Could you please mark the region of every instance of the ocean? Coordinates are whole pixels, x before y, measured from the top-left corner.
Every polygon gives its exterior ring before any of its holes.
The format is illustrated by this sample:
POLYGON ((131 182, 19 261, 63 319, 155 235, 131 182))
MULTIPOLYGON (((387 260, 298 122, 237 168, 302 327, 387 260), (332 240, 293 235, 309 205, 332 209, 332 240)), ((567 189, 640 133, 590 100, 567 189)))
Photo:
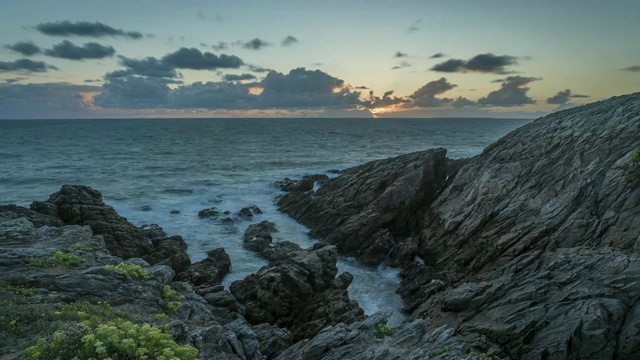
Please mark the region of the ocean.
MULTIPOLYGON (((135 225, 157 223, 170 235, 182 235, 189 245, 188 251, 193 262, 203 259, 209 250, 222 246, 231 257, 233 271, 223 280, 225 286, 256 271, 267 263, 242 247, 242 234, 249 225, 264 220, 274 221, 278 229, 273 241, 289 240, 306 247, 318 241, 307 236, 308 229, 276 210, 275 199, 281 193, 272 183, 286 177, 298 178, 306 174, 326 173, 335 176, 331 170, 339 170, 370 161, 416 151, 439 147, 448 148, 448 158, 473 157, 500 137, 530 121, 519 119, 456 119, 139 119, 97 120, 0 120, 0 204, 12 203, 27 206, 34 200, 45 200, 64 184, 84 184, 102 192, 105 201, 135 225), (198 218, 197 211, 211 207, 235 212, 248 205, 257 205, 264 213, 248 221, 239 220, 233 224, 224 224, 216 220, 198 218)), ((338 265, 340 271, 350 271, 355 278, 349 289, 350 296, 358 301, 368 315, 383 308, 395 311, 389 323, 393 326, 403 321, 402 302, 395 290, 399 283, 396 270, 383 265, 377 268, 361 267, 350 258, 341 258, 338 265)))

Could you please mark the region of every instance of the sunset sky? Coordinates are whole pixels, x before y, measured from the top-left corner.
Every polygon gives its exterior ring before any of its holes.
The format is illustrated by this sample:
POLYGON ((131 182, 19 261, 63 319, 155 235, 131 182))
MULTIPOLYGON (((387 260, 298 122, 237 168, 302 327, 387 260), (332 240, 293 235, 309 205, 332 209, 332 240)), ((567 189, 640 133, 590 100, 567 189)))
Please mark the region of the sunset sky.
POLYGON ((38 0, 5 0, 0 15, 0 118, 209 117, 536 117, 559 109, 640 90, 640 0, 597 1, 593 0, 513 1, 501 0, 435 1, 197 1, 157 0, 122 1, 38 0))

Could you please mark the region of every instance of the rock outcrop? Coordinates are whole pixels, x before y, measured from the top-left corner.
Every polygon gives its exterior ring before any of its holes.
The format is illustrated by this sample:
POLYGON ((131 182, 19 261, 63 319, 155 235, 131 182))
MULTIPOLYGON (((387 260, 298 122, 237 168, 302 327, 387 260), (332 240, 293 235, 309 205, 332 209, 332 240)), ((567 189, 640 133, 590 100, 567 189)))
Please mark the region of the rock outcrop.
POLYGON ((325 327, 343 322, 348 324, 363 318, 364 313, 356 301, 350 300, 346 289, 350 282, 345 283, 344 278, 351 279, 349 274, 336 278, 337 271, 337 252, 334 246, 324 246, 320 244, 310 249, 298 251, 283 259, 271 262, 256 273, 231 284, 231 293, 245 306, 244 317, 252 324, 267 323, 288 329, 292 332, 294 341, 312 337, 325 327))
POLYGON ((187 269, 176 276, 176 281, 187 281, 197 287, 203 286, 206 287, 211 287, 219 285, 231 268, 231 262, 229 257, 223 248, 217 248, 208 252, 206 258, 190 265, 187 269))
POLYGON ((445 149, 435 149, 372 162, 346 170, 338 177, 325 180, 320 188, 314 192, 291 192, 284 195, 278 200, 279 209, 312 229, 312 234, 337 247, 341 254, 357 257, 365 263, 372 265, 377 265, 388 256, 393 260, 396 240, 419 235, 421 220, 430 203, 437 197, 447 184, 451 170, 445 157, 446 153, 445 149))
POLYGON ((94 234, 103 236, 108 250, 114 255, 123 258, 141 257, 147 254, 151 249, 151 245, 148 239, 141 230, 116 213, 114 209, 103 202, 101 193, 87 186, 75 185, 63 185, 61 190, 51 195, 46 202, 33 202, 30 206, 32 210, 51 217, 59 217, 66 225, 89 225, 94 234))
POLYGON ((272 233, 277 231, 275 224, 272 222, 266 220, 259 223, 250 225, 245 232, 243 238, 243 246, 247 249, 256 252, 262 257, 268 260, 281 260, 289 257, 293 253, 302 250, 300 246, 290 241, 285 241, 273 242, 272 233))

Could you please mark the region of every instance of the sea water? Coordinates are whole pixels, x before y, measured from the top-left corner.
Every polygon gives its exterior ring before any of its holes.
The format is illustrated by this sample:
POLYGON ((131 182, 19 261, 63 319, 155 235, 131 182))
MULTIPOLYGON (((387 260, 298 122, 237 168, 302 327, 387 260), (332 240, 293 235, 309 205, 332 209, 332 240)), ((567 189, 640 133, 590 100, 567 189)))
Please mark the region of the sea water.
MULTIPOLYGON (((45 200, 64 184, 88 185, 103 193, 104 201, 135 225, 154 223, 161 225, 169 235, 182 235, 189 246, 188 252, 193 262, 203 259, 209 250, 223 246, 232 260, 232 271, 222 282, 225 286, 258 270, 267 263, 242 247, 242 235, 249 225, 265 220, 274 221, 278 229, 273 241, 290 240, 306 248, 318 240, 308 237, 308 229, 276 209, 275 198, 282 193, 272 183, 286 177, 297 178, 306 174, 327 173, 374 160, 416 151, 440 147, 448 149, 448 158, 473 157, 500 137, 529 121, 512 119, 188 119, 119 119, 115 120, 0 120, 0 204, 14 203, 25 206, 36 200, 45 200), (202 219, 197 216, 198 211, 209 207, 236 212, 246 205, 257 205, 264 212, 250 220, 239 220, 230 225, 215 219, 202 219)), ((401 299, 395 292, 399 284, 398 270, 382 265, 378 268, 362 267, 350 258, 340 258, 338 265, 340 271, 348 271, 355 276, 348 292, 369 315, 382 308, 394 311, 389 325, 396 325, 403 320, 401 299)))

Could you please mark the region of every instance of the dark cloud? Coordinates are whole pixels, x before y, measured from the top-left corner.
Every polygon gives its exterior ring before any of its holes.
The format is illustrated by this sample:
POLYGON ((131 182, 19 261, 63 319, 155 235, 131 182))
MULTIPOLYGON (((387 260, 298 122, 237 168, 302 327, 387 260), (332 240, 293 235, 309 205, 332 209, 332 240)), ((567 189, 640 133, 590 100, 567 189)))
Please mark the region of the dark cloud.
POLYGON ((507 74, 508 72, 505 68, 508 66, 517 64, 517 57, 506 55, 497 56, 491 53, 477 55, 467 61, 459 59, 451 59, 439 64, 437 64, 430 70, 441 72, 475 72, 501 74, 507 74))
POLYGON ((390 90, 385 92, 382 97, 375 96, 373 91, 369 91, 369 100, 364 103, 365 106, 370 109, 382 108, 409 102, 409 100, 393 96, 394 91, 390 90))
POLYGON ((439 52, 435 54, 429 57, 429 58, 433 59, 438 58, 442 58, 446 56, 447 55, 441 52, 439 52))
POLYGON ((631 66, 622 69, 620 70, 631 72, 640 72, 640 66, 631 66))
POLYGON ((392 69, 399 69, 409 67, 413 66, 411 64, 405 61, 401 61, 399 64, 391 68, 392 69))
POLYGON ((446 98, 437 98, 436 96, 444 93, 458 86, 450 83, 445 77, 438 80, 429 82, 409 96, 411 102, 407 104, 407 107, 438 107, 444 104, 452 101, 452 99, 446 98))
POLYGON ((534 104, 537 102, 526 94, 530 88, 526 86, 533 81, 540 80, 539 78, 515 76, 511 76, 504 79, 500 89, 491 92, 485 97, 479 99, 478 104, 483 105, 504 107, 519 106, 529 104, 534 104))
POLYGON ((408 55, 408 53, 404 53, 400 51, 397 51, 394 55, 394 57, 398 58, 407 57, 408 55))
POLYGON ((182 86, 173 91, 171 102, 168 107, 176 109, 224 109, 228 110, 241 109, 256 109, 259 105, 259 96, 250 94, 247 86, 230 83, 218 82, 209 82, 205 83, 197 82, 190 85, 182 86))
POLYGON ((252 74, 245 73, 240 75, 234 74, 227 74, 223 76, 224 80, 227 81, 236 81, 249 80, 256 79, 256 76, 252 74))
POLYGON ((89 83, 102 82, 102 80, 100 79, 86 79, 82 82, 89 83))
POLYGON ((263 49, 263 48, 271 45, 271 43, 265 41, 258 38, 255 38, 251 40, 241 44, 243 48, 248 49, 255 50, 259 50, 263 49))
POLYGON ((57 68, 53 66, 40 61, 33 61, 29 59, 20 59, 10 62, 0 61, 0 72, 24 71, 31 72, 45 72, 49 70, 57 70, 57 68))
POLYGON ((94 97, 94 104, 104 108, 120 108, 133 109, 156 108, 165 108, 171 99, 171 90, 168 86, 167 81, 161 78, 145 78, 137 76, 123 76, 125 77, 110 78, 103 84, 101 93, 94 97))
POLYGON ((120 59, 120 63, 126 67, 126 70, 118 70, 107 74, 106 77, 120 77, 132 75, 138 75, 150 77, 173 78, 180 77, 174 67, 154 57, 149 57, 142 59, 132 59, 121 56, 120 59))
POLYGON ((446 61, 435 65, 435 66, 431 68, 432 71, 443 72, 457 72, 462 70, 466 62, 464 60, 456 59, 450 59, 446 61))
POLYGON ((290 35, 281 41, 281 46, 290 46, 294 44, 299 42, 298 39, 293 36, 290 35))
POLYGON ((230 46, 229 45, 227 42, 220 41, 216 44, 211 46, 214 50, 218 51, 226 49, 230 46))
POLYGON ((4 80, 6 84, 13 84, 20 81, 28 79, 26 78, 9 78, 4 80))
POLYGON ((573 98, 586 98, 590 96, 578 94, 573 94, 571 90, 567 89, 563 91, 560 91, 555 95, 547 99, 546 102, 548 104, 554 104, 563 105, 569 103, 570 99, 573 98))
POLYGON ((108 36, 115 37, 124 37, 132 39, 139 39, 143 37, 142 33, 133 31, 126 31, 109 26, 99 22, 77 21, 79 22, 61 21, 59 22, 50 22, 38 24, 35 28, 42 33, 51 36, 68 36, 73 35, 91 37, 104 37, 108 36))
POLYGON ((106 46, 92 42, 86 43, 82 46, 77 46, 69 41, 67 40, 53 46, 53 48, 45 50, 44 54, 48 56, 73 60, 96 59, 100 59, 113 56, 115 52, 114 48, 110 46, 106 46))
POLYGON ((369 88, 365 86, 361 85, 362 86, 356 86, 355 89, 368 90, 369 88))
POLYGON ((451 102, 451 105, 455 108, 459 108, 475 106, 477 105, 477 103, 473 101, 466 98, 460 97, 458 97, 451 102))
POLYGON ((202 70, 212 70, 220 68, 237 68, 244 64, 242 60, 236 56, 223 54, 219 56, 208 52, 203 53, 199 50, 195 48, 184 48, 184 47, 175 52, 167 55, 162 58, 162 62, 175 68, 202 70))
POLYGON ((25 56, 31 56, 40 53, 41 49, 30 41, 20 41, 22 42, 17 42, 11 45, 5 45, 5 48, 21 54, 25 56))
POLYGON ((421 28, 419 26, 422 21, 423 20, 419 19, 415 21, 406 29, 407 34, 408 33, 412 33, 417 31, 421 28))
POLYGON ((91 108, 91 104, 87 102, 83 99, 82 93, 99 91, 99 87, 88 85, 73 85, 65 83, 49 83, 45 84, 14 84, 0 85, 0 118, 38 118, 69 117, 78 114, 91 108))
POLYGON ((223 19, 221 15, 216 15, 212 17, 211 17, 206 14, 205 14, 203 10, 198 10, 197 15, 198 19, 203 20, 201 21, 217 22, 221 22, 224 20, 223 19))
POLYGON ((264 73, 272 71, 272 69, 270 69, 258 66, 252 65, 247 65, 250 71, 258 73, 264 73))

